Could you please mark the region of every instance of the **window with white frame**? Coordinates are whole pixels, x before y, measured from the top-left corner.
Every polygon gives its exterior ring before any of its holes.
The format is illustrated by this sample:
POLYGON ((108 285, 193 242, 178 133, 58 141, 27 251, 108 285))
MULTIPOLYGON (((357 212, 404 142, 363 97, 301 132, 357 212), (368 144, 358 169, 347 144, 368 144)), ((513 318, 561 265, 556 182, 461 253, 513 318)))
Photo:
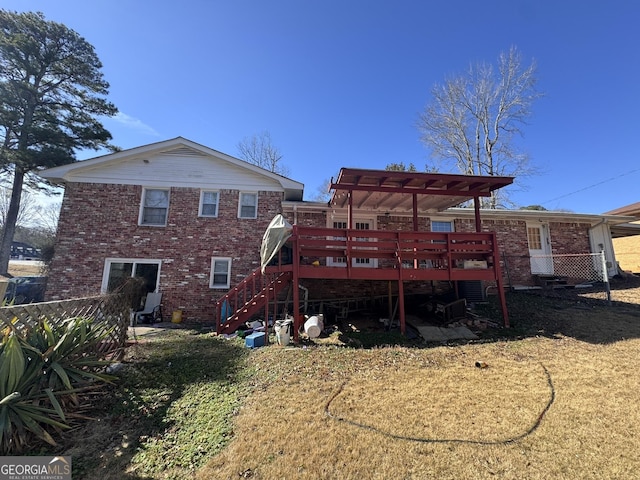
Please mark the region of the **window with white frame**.
POLYGON ((443 232, 447 233, 452 232, 454 231, 453 226, 453 222, 451 221, 432 220, 431 223, 431 231, 434 232, 443 232))
POLYGON ((257 218, 258 193, 254 193, 240 192, 238 217, 241 218, 253 219, 257 218))
POLYGON ((105 261, 101 290, 102 293, 109 293, 117 291, 131 278, 135 277, 143 279, 143 287, 146 292, 159 292, 159 287, 161 260, 149 259, 113 258, 107 258, 105 261))
MULTIPOLYGON (((346 257, 342 256, 338 257, 328 257, 328 265, 331 266, 338 266, 338 265, 342 266, 346 265, 346 257)), ((347 229, 347 221, 333 221, 333 228, 338 229, 347 229)), ((333 237, 333 240, 339 240, 341 241, 346 240, 346 237, 333 237)))
POLYGON ((221 288, 228 289, 230 286, 231 262, 231 258, 225 257, 213 257, 212 260, 211 265, 210 288, 221 288))
POLYGON ((142 201, 139 225, 160 226, 165 226, 167 221, 169 202, 169 189, 164 189, 144 188, 142 195, 142 201))
MULTIPOLYGON (((431 232, 449 233, 454 232, 454 222, 450 220, 431 220, 431 232)), ((432 243, 444 244, 447 240, 433 240, 432 243)))
MULTIPOLYGON (((352 266, 357 267, 377 267, 377 259, 365 258, 360 258, 354 257, 352 260, 352 266)), ((364 231, 373 230, 374 225, 373 220, 358 220, 354 222, 355 229, 364 231)), ((338 257, 327 257, 327 266, 346 266, 348 260, 343 256, 338 257)), ((338 229, 347 229, 347 220, 333 220, 332 223, 333 228, 338 229)), ((363 233, 363 236, 354 237, 359 242, 364 242, 372 240, 363 233)), ((346 237, 335 236, 330 239, 337 240, 346 240, 346 237)), ((375 249, 375 247, 362 247, 361 245, 360 250, 370 249, 375 249)))
POLYGON ((199 212, 199 216, 204 217, 218 217, 219 191, 201 191, 199 212))

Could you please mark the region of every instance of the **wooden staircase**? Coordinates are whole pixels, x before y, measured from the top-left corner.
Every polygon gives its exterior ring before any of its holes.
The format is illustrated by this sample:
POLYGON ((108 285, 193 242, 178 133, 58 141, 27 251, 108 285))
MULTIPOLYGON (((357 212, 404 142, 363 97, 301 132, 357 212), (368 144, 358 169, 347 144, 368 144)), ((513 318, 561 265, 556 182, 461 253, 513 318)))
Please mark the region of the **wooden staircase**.
POLYGON ((216 302, 216 329, 219 334, 225 333, 229 334, 235 332, 238 328, 252 317, 262 311, 267 313, 269 301, 275 301, 279 293, 291 283, 292 275, 290 271, 262 274, 261 269, 258 268, 216 302))

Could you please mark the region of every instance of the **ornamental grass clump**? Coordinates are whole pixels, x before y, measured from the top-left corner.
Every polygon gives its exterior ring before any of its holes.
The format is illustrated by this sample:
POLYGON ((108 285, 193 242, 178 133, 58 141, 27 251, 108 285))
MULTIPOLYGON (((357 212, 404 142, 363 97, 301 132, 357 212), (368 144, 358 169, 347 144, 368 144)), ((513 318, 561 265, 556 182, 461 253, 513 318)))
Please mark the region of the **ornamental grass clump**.
POLYGON ((98 358, 95 347, 110 334, 109 327, 90 318, 79 317, 67 319, 58 324, 52 325, 46 320, 41 321, 35 328, 20 330, 12 324, 3 329, 0 341, 0 455, 19 453, 32 446, 39 439, 55 446, 56 442, 52 435, 70 427, 70 419, 84 401, 79 394, 88 390, 99 388, 114 378, 102 373, 108 363, 98 358))

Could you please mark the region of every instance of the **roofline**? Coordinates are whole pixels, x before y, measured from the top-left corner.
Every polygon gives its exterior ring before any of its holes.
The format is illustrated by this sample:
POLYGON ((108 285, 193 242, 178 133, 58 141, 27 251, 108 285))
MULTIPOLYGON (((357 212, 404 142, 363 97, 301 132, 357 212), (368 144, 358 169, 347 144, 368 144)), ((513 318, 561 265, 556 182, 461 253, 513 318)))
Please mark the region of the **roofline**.
POLYGON ((373 176, 385 173, 389 176, 412 178, 421 177, 429 178, 433 176, 436 177, 447 177, 461 181, 467 181, 471 179, 481 180, 486 182, 499 184, 506 183, 511 184, 515 177, 509 176, 492 176, 474 175, 456 174, 437 172, 411 172, 391 170, 369 169, 342 167, 339 174, 344 172, 344 174, 359 174, 363 176, 368 175, 373 176))
MULTIPOLYGON (((555 219, 570 219, 583 221, 589 223, 597 223, 604 222, 611 225, 615 225, 628 223, 637 220, 635 217, 628 216, 597 214, 589 214, 569 212, 553 211, 493 209, 481 209, 481 218, 499 217, 520 218, 527 220, 531 220, 535 218, 555 219)), ((328 210, 332 209, 345 210, 347 209, 333 206, 325 202, 297 201, 282 201, 283 207, 308 210, 328 210)), ((453 216, 457 218, 463 218, 468 217, 473 218, 475 213, 473 208, 458 208, 454 207, 436 212, 419 212, 423 216, 453 216)), ((412 212, 405 212, 403 213, 394 213, 394 215, 412 217, 412 212)), ((375 212, 372 210, 358 210, 362 212, 375 212)), ((381 210, 376 212, 381 215, 385 212, 381 210)))
POLYGON ((632 204, 630 204, 604 213, 606 214, 613 215, 632 215, 637 217, 640 216, 640 201, 632 204))
POLYGON ((113 162, 133 156, 148 154, 165 150, 170 147, 180 145, 187 146, 208 155, 220 157, 232 164, 252 171, 258 174, 269 177, 277 181, 287 190, 304 190, 304 184, 265 169, 240 159, 179 136, 174 138, 112 153, 44 170, 37 174, 51 181, 62 183, 68 181, 67 175, 74 171, 93 167, 100 164, 113 162))
MULTIPOLYGON (((484 218, 507 216, 511 218, 521 218, 526 219, 539 218, 554 219, 552 218, 563 219, 571 219, 587 221, 591 223, 603 222, 613 225, 634 221, 635 217, 617 215, 591 214, 569 212, 542 210, 519 210, 497 209, 481 209, 481 216, 484 218)), ((473 216, 473 209, 465 208, 450 208, 439 213, 445 214, 448 212, 463 216, 473 216)))
POLYGON ((611 227, 611 233, 613 238, 617 238, 640 235, 640 224, 630 223, 625 223, 623 224, 615 225, 611 227))

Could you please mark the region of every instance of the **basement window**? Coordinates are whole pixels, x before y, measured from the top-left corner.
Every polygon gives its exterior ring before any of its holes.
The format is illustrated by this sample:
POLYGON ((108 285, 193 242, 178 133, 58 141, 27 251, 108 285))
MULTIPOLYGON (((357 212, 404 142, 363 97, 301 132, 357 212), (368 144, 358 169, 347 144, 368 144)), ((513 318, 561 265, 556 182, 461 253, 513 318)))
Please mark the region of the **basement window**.
POLYGON ((225 257, 213 257, 212 260, 211 265, 210 288, 221 288, 228 289, 230 286, 231 262, 231 258, 225 257))

